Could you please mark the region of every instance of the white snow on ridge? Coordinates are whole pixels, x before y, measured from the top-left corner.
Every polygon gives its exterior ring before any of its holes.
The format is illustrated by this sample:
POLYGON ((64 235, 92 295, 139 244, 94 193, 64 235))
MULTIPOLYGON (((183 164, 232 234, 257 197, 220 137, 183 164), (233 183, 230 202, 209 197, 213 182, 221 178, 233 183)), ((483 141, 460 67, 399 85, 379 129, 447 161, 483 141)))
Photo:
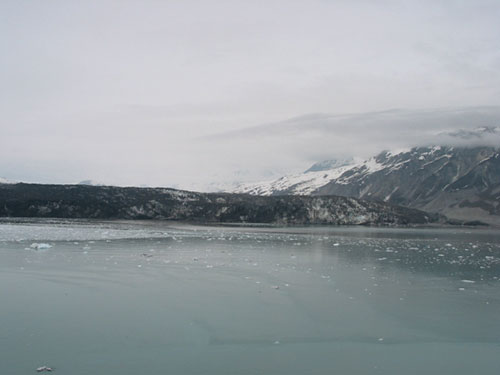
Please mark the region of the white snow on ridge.
POLYGON ((357 164, 350 165, 346 165, 326 171, 317 171, 298 174, 282 177, 276 180, 257 183, 242 184, 232 191, 238 193, 247 193, 255 195, 272 195, 273 192, 278 191, 289 191, 290 194, 303 195, 311 194, 314 191, 334 179, 339 177, 348 170, 349 170, 359 165, 357 164))
POLYGON ((366 172, 368 173, 372 173, 383 169, 386 167, 384 165, 376 161, 377 160, 373 157, 364 162, 363 164, 366 168, 366 172))
MULTIPOLYGON (((255 195, 271 195, 276 193, 287 194, 306 195, 310 194, 329 183, 333 182, 336 184, 346 185, 357 181, 361 181, 372 174, 381 171, 387 175, 404 167, 416 158, 422 162, 435 162, 437 159, 450 156, 435 154, 442 149, 440 146, 424 148, 405 148, 383 152, 377 156, 364 160, 352 160, 351 164, 320 171, 310 171, 310 169, 303 173, 285 176, 275 180, 256 183, 248 183, 239 185, 230 191, 237 193, 247 193, 255 195)), ((396 190, 386 197, 387 201, 396 190)), ((321 163, 317 163, 314 165, 321 165, 321 163)))
POLYGON ((408 153, 413 149, 409 147, 405 148, 404 148, 392 150, 387 151, 387 156, 391 157, 394 156, 406 153, 408 153))

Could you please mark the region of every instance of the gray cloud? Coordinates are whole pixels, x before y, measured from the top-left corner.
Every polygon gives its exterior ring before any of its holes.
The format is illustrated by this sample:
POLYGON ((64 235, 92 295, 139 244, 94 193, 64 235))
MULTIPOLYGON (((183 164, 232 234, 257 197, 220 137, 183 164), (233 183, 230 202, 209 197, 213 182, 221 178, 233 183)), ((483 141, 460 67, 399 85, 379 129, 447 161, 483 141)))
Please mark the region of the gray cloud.
POLYGON ((441 144, 463 146, 483 145, 498 146, 500 142, 500 132, 491 133, 485 132, 479 133, 474 130, 480 127, 500 127, 500 107, 496 106, 474 107, 414 110, 399 109, 358 114, 333 115, 329 114, 312 114, 290 119, 285 121, 213 135, 200 139, 207 144, 222 144, 229 151, 233 148, 233 161, 243 159, 252 161, 247 164, 258 166, 257 170, 269 172, 273 167, 278 171, 285 169, 299 171, 307 167, 314 162, 331 158, 358 157, 368 157, 386 149, 391 150, 410 147, 441 144))

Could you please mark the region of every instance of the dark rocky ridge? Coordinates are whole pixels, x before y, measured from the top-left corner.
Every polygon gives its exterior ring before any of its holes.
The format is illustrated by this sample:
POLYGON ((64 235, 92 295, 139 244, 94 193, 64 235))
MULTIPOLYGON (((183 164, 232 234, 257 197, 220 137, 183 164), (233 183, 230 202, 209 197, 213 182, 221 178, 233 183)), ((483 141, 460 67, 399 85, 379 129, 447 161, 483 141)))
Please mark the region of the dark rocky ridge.
POLYGON ((243 194, 215 193, 197 193, 164 188, 146 188, 101 186, 20 184, 0 184, 0 216, 7 217, 85 218, 108 219, 155 219, 187 221, 209 223, 256 223, 289 224, 378 225, 401 225, 424 224, 443 221, 443 216, 429 214, 422 211, 376 202, 371 202, 352 198, 333 196, 276 196, 266 197, 243 194))
POLYGON ((384 152, 375 157, 375 161, 379 166, 379 170, 371 172, 363 166, 349 170, 338 178, 328 183, 313 193, 318 195, 331 194, 374 200, 378 200, 432 212, 438 212, 451 217, 467 220, 480 220, 496 224, 500 223, 500 150, 492 147, 420 147, 394 155, 384 152))

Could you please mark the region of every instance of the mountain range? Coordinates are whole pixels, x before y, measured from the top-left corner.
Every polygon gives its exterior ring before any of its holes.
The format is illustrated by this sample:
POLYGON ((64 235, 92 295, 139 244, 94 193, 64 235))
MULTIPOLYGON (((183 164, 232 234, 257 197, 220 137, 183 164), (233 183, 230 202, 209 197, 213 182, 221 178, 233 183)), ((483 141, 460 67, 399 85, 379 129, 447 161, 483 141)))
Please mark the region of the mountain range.
POLYGON ((482 126, 475 129, 456 130, 438 135, 437 141, 449 140, 435 146, 424 146, 381 152, 367 159, 347 157, 319 161, 303 172, 260 183, 245 183, 225 189, 224 193, 198 193, 165 188, 124 188, 101 185, 91 180, 85 180, 76 185, 48 185, 19 183, 0 178, 0 216, 25 216, 87 218, 167 219, 212 222, 238 222, 294 224, 395 224, 443 221, 443 216, 463 223, 484 222, 500 226, 500 147, 500 127, 482 126))
MULTIPOLYGON (((248 193, 256 195, 314 195, 318 196, 336 195, 389 203, 441 214, 460 220, 478 220, 493 224, 500 224, 500 152, 499 148, 482 146, 472 147, 433 146, 391 151, 384 151, 375 156, 365 160, 324 161, 316 164, 303 173, 283 177, 276 180, 261 183, 240 185, 234 191, 240 193, 248 193)), ((458 133, 454 136, 462 138, 475 137, 472 132, 458 133)), ((487 132, 498 132, 496 128, 483 130, 487 132)))

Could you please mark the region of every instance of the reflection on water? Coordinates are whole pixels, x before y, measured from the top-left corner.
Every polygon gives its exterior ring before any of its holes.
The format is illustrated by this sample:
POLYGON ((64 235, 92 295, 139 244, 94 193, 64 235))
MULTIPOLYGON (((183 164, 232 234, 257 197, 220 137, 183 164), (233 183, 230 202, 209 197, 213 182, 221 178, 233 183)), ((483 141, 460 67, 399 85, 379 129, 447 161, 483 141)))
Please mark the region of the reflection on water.
POLYGON ((27 223, 0 223, 0 363, 5 374, 26 374, 45 364, 64 374, 327 374, 496 374, 500 364, 500 234, 494 231, 474 231, 439 229, 313 228, 217 228, 167 225, 156 223, 111 223, 52 221, 31 221, 27 223))

